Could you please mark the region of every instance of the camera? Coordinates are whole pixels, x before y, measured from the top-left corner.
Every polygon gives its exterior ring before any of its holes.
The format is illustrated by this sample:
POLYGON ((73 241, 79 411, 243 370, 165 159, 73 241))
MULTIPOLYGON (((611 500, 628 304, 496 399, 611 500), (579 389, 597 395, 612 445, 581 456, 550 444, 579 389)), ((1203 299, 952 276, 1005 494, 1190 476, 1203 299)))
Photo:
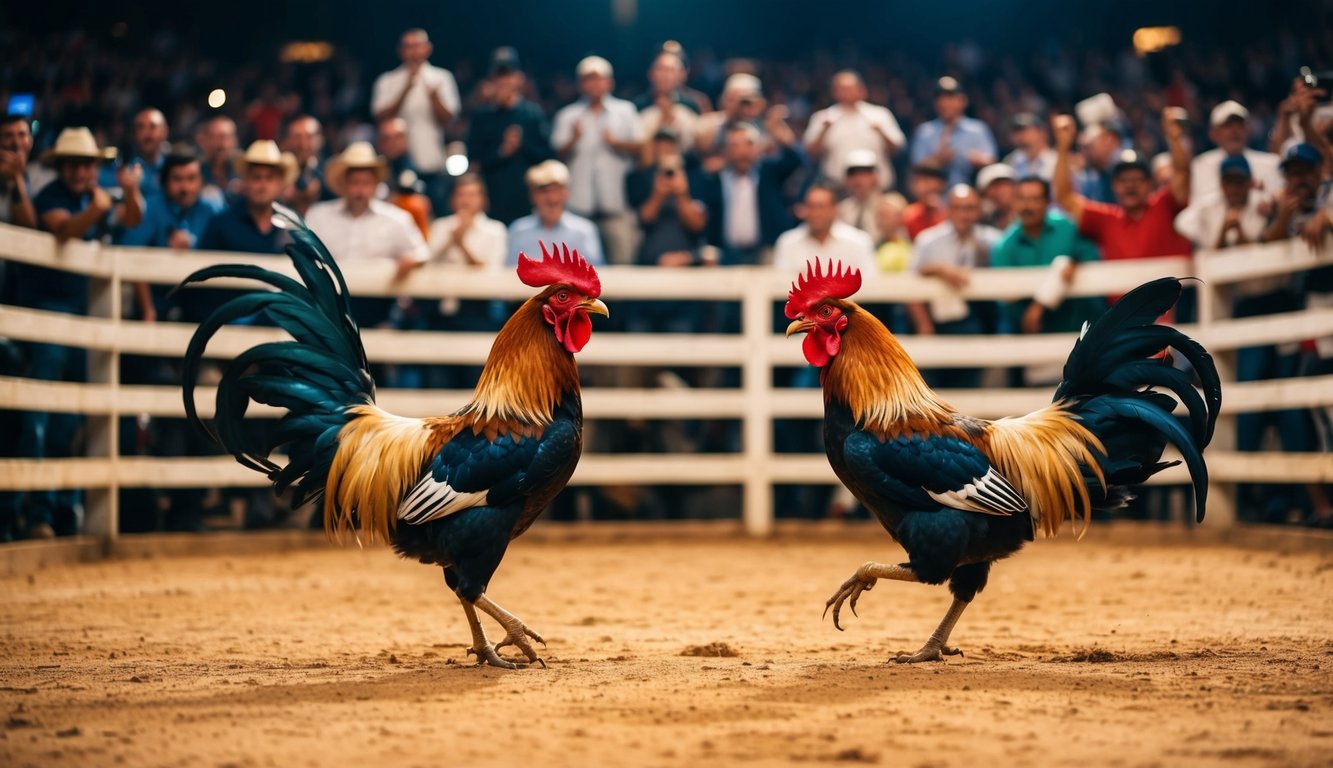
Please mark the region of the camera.
POLYGON ((662 170, 662 175, 667 178, 673 178, 676 173, 676 169, 669 167, 662 170))

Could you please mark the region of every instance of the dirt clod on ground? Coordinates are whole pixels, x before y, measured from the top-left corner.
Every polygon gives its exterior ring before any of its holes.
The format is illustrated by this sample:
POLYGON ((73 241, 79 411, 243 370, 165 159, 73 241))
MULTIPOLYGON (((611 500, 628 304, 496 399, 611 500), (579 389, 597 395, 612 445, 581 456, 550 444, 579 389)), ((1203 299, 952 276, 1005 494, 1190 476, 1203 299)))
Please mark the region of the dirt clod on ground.
POLYGON ((705 645, 691 645, 685 648, 680 654, 682 656, 697 657, 738 657, 738 652, 726 643, 718 642, 711 642, 705 645))

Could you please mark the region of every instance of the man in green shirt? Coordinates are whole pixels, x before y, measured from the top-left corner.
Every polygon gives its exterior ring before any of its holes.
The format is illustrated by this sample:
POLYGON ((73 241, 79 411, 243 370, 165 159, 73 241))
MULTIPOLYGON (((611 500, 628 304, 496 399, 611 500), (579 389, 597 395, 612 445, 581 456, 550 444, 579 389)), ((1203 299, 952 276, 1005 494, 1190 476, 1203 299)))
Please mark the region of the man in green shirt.
MULTIPOLYGON (((1018 182, 1016 201, 1018 220, 1008 228, 991 252, 991 266, 995 268, 1024 267, 1049 267, 1062 255, 1070 260, 1060 270, 1060 279, 1066 284, 1072 280, 1075 264, 1099 260, 1099 252, 1095 245, 1078 235, 1076 225, 1063 214, 1050 209, 1051 194, 1049 182, 1029 175, 1018 182)), ((1105 301, 1098 297, 1081 297, 1062 300, 1039 295, 1038 299, 1006 303, 1005 316, 1009 332, 1035 333, 1044 332, 1078 332, 1085 321, 1092 321, 1105 310, 1105 301)))

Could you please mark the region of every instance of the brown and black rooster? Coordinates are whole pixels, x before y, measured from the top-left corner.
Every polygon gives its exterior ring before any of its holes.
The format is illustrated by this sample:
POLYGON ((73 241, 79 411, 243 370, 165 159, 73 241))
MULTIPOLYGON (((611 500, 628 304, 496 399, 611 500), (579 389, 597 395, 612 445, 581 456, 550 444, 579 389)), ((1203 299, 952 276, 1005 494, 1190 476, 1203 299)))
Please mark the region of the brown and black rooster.
POLYGON ((595 269, 566 247, 543 253, 540 262, 519 255, 517 273, 524 284, 544 289, 521 306, 497 334, 470 403, 448 416, 420 419, 398 417, 375 406, 375 389, 359 333, 348 312, 348 293, 343 277, 322 243, 293 215, 277 215, 294 238, 287 251, 302 281, 251 265, 221 265, 194 272, 182 286, 221 277, 258 280, 276 289, 242 293, 216 310, 195 332, 183 361, 184 400, 189 418, 202 426, 194 406, 194 383, 207 342, 224 324, 261 315, 290 334, 294 340, 259 344, 227 364, 216 393, 215 439, 244 465, 267 475, 278 491, 293 488, 293 505, 321 499, 325 530, 335 537, 357 529, 370 541, 389 541, 401 555, 442 567, 446 583, 462 603, 479 663, 508 668, 521 666, 498 655, 509 644, 523 653, 526 663, 543 663, 530 641, 542 638, 485 594, 510 541, 525 531, 570 479, 581 454, 582 412, 578 372, 573 356, 591 336, 590 313, 607 315, 595 269), (244 418, 250 400, 287 410, 274 429, 264 431, 244 418), (506 632, 501 642, 491 643, 478 618, 478 610, 494 618, 506 632), (285 467, 270 457, 280 448, 288 454, 285 467))
POLYGON ((906 550, 908 562, 896 565, 867 562, 827 601, 836 627, 844 601, 855 611, 858 597, 882 579, 949 585, 954 601, 940 625, 918 653, 898 655, 896 662, 936 661, 962 652, 948 645, 950 633, 967 605, 986 584, 992 563, 1018 551, 1037 531, 1053 536, 1065 520, 1087 522, 1094 511, 1119 508, 1130 498, 1128 489, 1176 462, 1160 461, 1167 442, 1179 449, 1193 480, 1198 521, 1203 521, 1208 473, 1201 452, 1211 439, 1222 396, 1215 363, 1201 346, 1172 327, 1153 324, 1180 298, 1181 282, 1173 277, 1152 281, 1132 291, 1082 333, 1069 356, 1052 404, 1026 416, 989 421, 962 415, 930 389, 899 342, 878 319, 848 299, 861 287, 861 274, 834 262, 825 273, 817 259, 794 283, 785 310, 792 322, 786 334, 804 333, 803 354, 820 371, 825 403, 824 436, 827 455, 837 476, 906 550), (1201 397, 1187 374, 1171 366, 1168 348, 1187 358, 1203 385, 1201 397), (1173 417, 1177 399, 1186 406, 1188 427, 1173 417))

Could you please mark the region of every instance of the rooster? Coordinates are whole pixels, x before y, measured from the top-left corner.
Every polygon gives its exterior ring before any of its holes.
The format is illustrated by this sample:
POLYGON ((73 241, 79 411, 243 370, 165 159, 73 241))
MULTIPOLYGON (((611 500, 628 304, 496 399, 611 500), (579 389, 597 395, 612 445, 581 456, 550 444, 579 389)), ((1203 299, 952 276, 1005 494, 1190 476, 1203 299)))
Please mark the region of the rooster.
POLYGON ((989 421, 965 416, 932 392, 899 342, 878 319, 848 299, 862 286, 860 272, 831 261, 826 272, 817 259, 793 285, 784 311, 792 321, 786 335, 804 333, 803 351, 808 363, 819 368, 825 403, 824 434, 828 461, 838 477, 906 550, 908 561, 899 565, 865 562, 827 601, 836 628, 845 601, 855 615, 857 599, 882 579, 948 585, 954 601, 940 624, 918 653, 897 655, 899 664, 939 660, 962 652, 947 642, 963 611, 986 584, 992 563, 1017 552, 1037 531, 1054 536, 1064 521, 1083 521, 1082 535, 1093 512, 1121 508, 1131 498, 1128 489, 1179 461, 1161 462, 1166 443, 1176 446, 1187 465, 1194 485, 1197 520, 1203 521, 1208 474, 1201 452, 1211 438, 1221 401, 1220 381, 1211 356, 1197 343, 1173 328, 1154 324, 1181 296, 1181 280, 1166 277, 1139 286, 1083 332, 1068 358, 1052 404, 1026 416, 989 421), (1189 360, 1202 383, 1202 397, 1185 373, 1169 365, 1168 348, 1189 360), (1177 397, 1187 407, 1188 428, 1173 417, 1177 397))
POLYGON ((581 455, 582 412, 578 371, 573 357, 591 338, 590 313, 608 316, 595 270, 575 250, 543 248, 540 262, 519 254, 517 273, 523 283, 544 290, 523 303, 497 334, 470 403, 448 416, 419 419, 398 417, 379 408, 358 328, 349 315, 346 283, 322 242, 291 213, 274 216, 294 237, 287 251, 302 281, 251 265, 218 265, 195 272, 181 286, 221 277, 256 280, 275 288, 244 293, 215 310, 196 330, 183 361, 183 393, 188 419, 203 428, 194 405, 194 387, 202 355, 209 340, 224 324, 261 313, 292 336, 294 340, 259 344, 227 364, 217 390, 214 438, 243 465, 267 475, 279 492, 293 488, 293 505, 322 500, 323 528, 334 539, 358 531, 371 542, 386 541, 401 555, 442 567, 446 584, 463 605, 478 663, 511 669, 543 662, 530 641, 546 644, 539 635, 485 594, 510 540, 524 532, 569 480, 581 455), (286 413, 267 435, 243 418, 250 400, 286 409, 286 413), (495 619, 505 631, 503 640, 492 644, 478 618, 478 610, 495 619), (520 650, 526 660, 509 661, 498 652, 508 645, 520 650), (280 447, 286 448, 286 466, 269 457, 280 447))

